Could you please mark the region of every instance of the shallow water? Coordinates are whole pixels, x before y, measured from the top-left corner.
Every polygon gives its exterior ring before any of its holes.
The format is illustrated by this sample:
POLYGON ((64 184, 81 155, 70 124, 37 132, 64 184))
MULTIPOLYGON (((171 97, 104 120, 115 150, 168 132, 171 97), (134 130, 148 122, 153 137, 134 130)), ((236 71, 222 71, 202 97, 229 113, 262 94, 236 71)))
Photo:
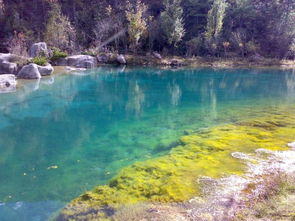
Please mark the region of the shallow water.
POLYGON ((0 94, 0 220, 45 220, 67 202, 98 184, 104 184, 122 168, 136 161, 141 161, 165 154, 177 144, 179 137, 192 131, 217 125, 234 122, 256 116, 262 116, 266 110, 289 106, 294 108, 295 98, 295 73, 291 70, 261 69, 226 69, 220 70, 204 69, 163 70, 152 68, 134 68, 130 69, 101 68, 83 73, 62 75, 22 84, 15 94, 0 94))

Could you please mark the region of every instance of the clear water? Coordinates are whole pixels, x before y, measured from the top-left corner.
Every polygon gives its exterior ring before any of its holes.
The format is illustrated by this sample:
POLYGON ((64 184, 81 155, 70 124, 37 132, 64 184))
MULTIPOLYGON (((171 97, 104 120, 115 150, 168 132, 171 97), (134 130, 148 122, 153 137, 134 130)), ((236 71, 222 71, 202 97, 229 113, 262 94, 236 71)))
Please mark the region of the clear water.
POLYGON ((134 162, 151 158, 164 154, 177 142, 180 136, 192 130, 219 124, 231 122, 257 114, 262 113, 265 107, 275 107, 295 104, 295 72, 291 70, 265 69, 198 69, 164 70, 153 68, 134 68, 125 70, 120 68, 100 68, 95 70, 81 73, 57 75, 37 81, 23 82, 17 92, 12 94, 0 94, 0 221, 36 220, 45 220, 72 199, 95 186, 106 183, 121 168, 134 162))

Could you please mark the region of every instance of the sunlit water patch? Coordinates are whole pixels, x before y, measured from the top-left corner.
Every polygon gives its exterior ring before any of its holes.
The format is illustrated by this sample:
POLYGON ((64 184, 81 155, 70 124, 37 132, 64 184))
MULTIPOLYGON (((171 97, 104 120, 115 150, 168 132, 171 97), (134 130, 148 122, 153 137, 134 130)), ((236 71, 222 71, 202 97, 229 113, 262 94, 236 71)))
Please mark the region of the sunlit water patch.
MULTIPOLYGON (((102 68, 79 75, 63 75, 23 84, 16 93, 0 96, 0 220, 44 220, 67 202, 97 185, 107 183, 120 169, 133 163, 167 155, 170 150, 178 145, 180 137, 205 128, 237 122, 247 118, 261 117, 280 108, 294 108, 295 98, 295 74, 290 70, 261 70, 241 69, 221 70, 205 69, 163 70, 151 68, 136 68, 124 70, 111 68, 102 68)), ((238 165, 234 169, 240 170, 238 165)))

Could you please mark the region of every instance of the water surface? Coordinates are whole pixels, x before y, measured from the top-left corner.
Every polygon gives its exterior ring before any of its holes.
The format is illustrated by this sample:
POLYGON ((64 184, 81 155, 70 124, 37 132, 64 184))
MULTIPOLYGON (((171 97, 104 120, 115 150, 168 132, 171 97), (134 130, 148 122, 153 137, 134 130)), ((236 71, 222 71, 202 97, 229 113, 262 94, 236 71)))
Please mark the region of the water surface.
POLYGON ((216 125, 235 122, 245 118, 262 115, 264 109, 295 105, 295 73, 291 70, 263 69, 186 69, 164 70, 153 68, 134 68, 125 70, 120 68, 100 68, 82 73, 57 75, 37 81, 28 81, 22 84, 17 92, 12 94, 0 94, 0 220, 44 220, 72 199, 96 185, 104 184, 122 168, 136 161, 140 161, 165 154, 177 144, 179 137, 191 131, 216 125))

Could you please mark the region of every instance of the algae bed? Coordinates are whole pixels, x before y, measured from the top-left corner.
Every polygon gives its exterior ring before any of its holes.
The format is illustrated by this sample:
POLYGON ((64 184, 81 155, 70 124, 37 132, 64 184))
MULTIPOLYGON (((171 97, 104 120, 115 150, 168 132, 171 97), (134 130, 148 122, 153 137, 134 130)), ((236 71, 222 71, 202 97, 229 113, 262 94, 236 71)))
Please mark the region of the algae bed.
MULTIPOLYGON (((124 70, 120 68, 100 68, 80 73, 55 75, 51 78, 23 83, 15 94, 0 94, 0 219, 4 221, 17 220, 45 220, 75 198, 82 195, 69 205, 78 203, 86 210, 90 207, 101 211, 101 216, 111 213, 123 204, 131 204, 148 201, 155 202, 179 202, 199 194, 198 176, 219 177, 228 174, 243 174, 244 164, 239 160, 231 157, 232 151, 251 152, 258 148, 279 149, 286 149, 286 144, 294 139, 295 75, 292 70, 266 69, 181 69, 132 68, 124 70)), ((73 213, 69 208, 64 214, 79 216, 79 211, 73 213)))
POLYGON ((234 174, 243 174, 245 162, 233 157, 231 153, 238 152, 255 154, 255 150, 259 149, 280 150, 288 150, 287 143, 293 141, 295 136, 295 111, 287 109, 277 109, 276 111, 265 109, 267 113, 262 117, 240 121, 234 124, 227 124, 193 132, 189 135, 184 136, 180 138, 179 145, 173 148, 167 155, 142 162, 135 163, 129 167, 122 169, 119 174, 112 179, 108 185, 98 187, 82 195, 67 206, 62 212, 60 216, 57 220, 93 220, 106 217, 117 208, 131 204, 145 202, 181 202, 186 201, 200 194, 199 187, 198 178, 204 177, 217 178, 234 174))

